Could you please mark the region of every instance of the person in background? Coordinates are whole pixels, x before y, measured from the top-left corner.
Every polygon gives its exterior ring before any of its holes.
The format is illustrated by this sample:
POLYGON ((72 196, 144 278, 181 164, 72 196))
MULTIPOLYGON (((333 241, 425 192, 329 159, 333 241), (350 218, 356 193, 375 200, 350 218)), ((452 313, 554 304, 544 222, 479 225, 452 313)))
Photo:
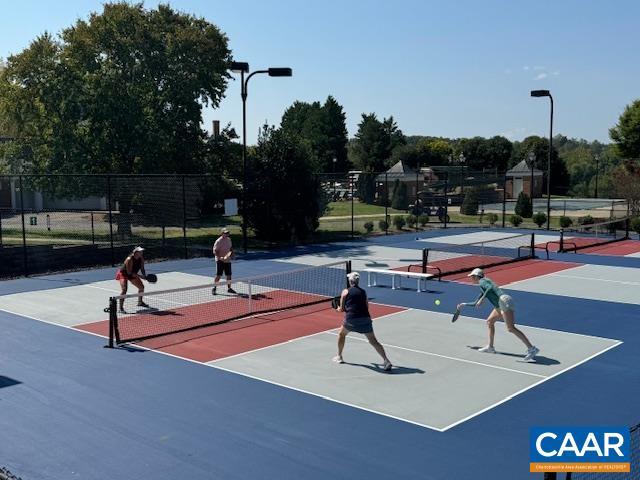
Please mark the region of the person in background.
MULTIPOLYGON (((144 293, 144 286, 142 279, 146 276, 143 256, 144 248, 137 246, 133 250, 125 259, 122 266, 117 270, 116 277, 121 287, 120 295, 126 295, 129 281, 138 289, 139 294, 144 293)), ((137 306, 149 307, 143 300, 142 294, 138 298, 137 306)), ((119 299, 119 312, 126 313, 124 309, 124 299, 119 299)))
POLYGON ((220 236, 215 242, 213 246, 213 252, 216 263, 216 275, 214 281, 214 286, 212 290, 214 296, 217 292, 217 287, 220 279, 223 274, 225 275, 227 283, 227 291, 232 294, 238 293, 232 288, 231 283, 232 274, 231 263, 234 255, 232 242, 228 228, 223 228, 220 236))

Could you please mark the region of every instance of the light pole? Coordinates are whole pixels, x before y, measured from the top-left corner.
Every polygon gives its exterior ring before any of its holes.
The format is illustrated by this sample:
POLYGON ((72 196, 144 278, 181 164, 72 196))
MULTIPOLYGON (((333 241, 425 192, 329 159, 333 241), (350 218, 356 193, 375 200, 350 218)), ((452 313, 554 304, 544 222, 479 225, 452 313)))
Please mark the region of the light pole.
POLYGON ((232 62, 230 68, 232 72, 241 74, 241 94, 243 105, 243 145, 242 156, 243 172, 242 195, 241 203, 242 205, 242 240, 243 250, 246 255, 247 251, 247 230, 246 207, 247 172, 246 161, 247 157, 246 152, 246 135, 247 131, 246 124, 246 102, 248 94, 247 88, 250 78, 255 75, 265 73, 273 77, 292 77, 292 68, 269 68, 265 70, 258 70, 248 75, 246 79, 244 75, 249 72, 249 64, 246 62, 232 62))
POLYGON ((597 154, 595 154, 596 171, 595 182, 595 198, 598 198, 598 182, 599 164, 598 166, 599 159, 599 155, 597 154))
POLYGON ((464 166, 466 159, 463 152, 461 152, 458 158, 458 163, 460 164, 461 168, 461 193, 464 197, 464 166))
POLYGON ((547 230, 551 229, 550 228, 550 191, 551 159, 553 147, 552 145, 553 127, 553 111, 554 109, 553 98, 549 90, 532 90, 530 93, 532 97, 549 97, 550 101, 550 122, 549 145, 547 173, 547 230))

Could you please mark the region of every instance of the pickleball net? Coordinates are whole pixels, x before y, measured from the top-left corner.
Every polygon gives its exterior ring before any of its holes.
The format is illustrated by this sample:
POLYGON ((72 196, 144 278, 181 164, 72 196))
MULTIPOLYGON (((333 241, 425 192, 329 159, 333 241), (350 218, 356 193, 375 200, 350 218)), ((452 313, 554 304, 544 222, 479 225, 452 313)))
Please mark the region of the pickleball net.
POLYGON ((478 241, 466 244, 436 244, 423 250, 421 269, 422 273, 429 273, 438 278, 468 272, 476 268, 486 268, 509 264, 535 258, 535 235, 531 232, 526 234, 510 234, 503 237, 484 241, 478 241))
POLYGON ((307 267, 276 273, 233 280, 232 286, 235 293, 228 293, 226 282, 219 282, 215 295, 212 291, 214 283, 202 285, 149 292, 142 294, 132 294, 109 297, 109 345, 139 341, 161 336, 179 333, 269 313, 289 310, 330 301, 344 289, 347 283, 346 275, 351 271, 350 262, 341 261, 318 266, 307 267), (141 295, 147 307, 137 305, 141 295), (124 300, 124 312, 119 310, 120 300, 124 300))
POLYGON ((560 246, 560 252, 575 252, 585 249, 609 244, 629 239, 630 221, 629 217, 602 222, 582 225, 570 228, 566 228, 561 231, 560 246))

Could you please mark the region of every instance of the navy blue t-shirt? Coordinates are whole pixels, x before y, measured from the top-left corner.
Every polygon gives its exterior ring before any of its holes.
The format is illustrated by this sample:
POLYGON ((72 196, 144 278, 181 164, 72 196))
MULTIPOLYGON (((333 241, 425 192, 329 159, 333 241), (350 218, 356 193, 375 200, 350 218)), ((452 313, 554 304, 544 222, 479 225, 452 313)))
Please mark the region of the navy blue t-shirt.
POLYGON ((361 288, 357 286, 353 286, 348 289, 348 293, 345 299, 345 310, 346 314, 345 319, 348 320, 366 317, 370 317, 368 309, 366 292, 361 288))

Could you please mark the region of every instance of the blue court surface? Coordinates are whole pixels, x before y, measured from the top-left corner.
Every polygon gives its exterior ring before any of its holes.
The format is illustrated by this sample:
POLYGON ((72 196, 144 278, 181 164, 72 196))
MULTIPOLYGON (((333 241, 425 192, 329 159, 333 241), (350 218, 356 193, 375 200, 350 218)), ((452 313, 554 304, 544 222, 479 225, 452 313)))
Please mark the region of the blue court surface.
MULTIPOLYGON (((349 260, 361 274, 372 306, 375 332, 395 366, 388 374, 380 368, 381 359, 358 333, 347 337, 345 364, 332 363, 342 316, 329 309, 292 313, 278 319, 174 341, 160 347, 128 345, 110 349, 104 336, 108 297, 119 294, 114 267, 0 282, 0 432, 0 464, 25 480, 78 479, 483 479, 543 478, 529 472, 529 428, 541 426, 637 425, 640 421, 640 371, 637 367, 640 336, 640 257, 566 253, 502 266, 487 272, 515 299, 516 324, 541 350, 535 362, 523 362, 524 346, 499 323, 496 327, 496 355, 477 351, 486 344, 488 305, 466 309, 455 325, 450 318, 458 303, 476 299, 480 290, 463 276, 428 281, 419 293, 413 279, 403 279, 403 288, 391 289, 391 277, 381 276, 378 286, 366 286, 366 269, 399 270, 420 260, 423 248, 505 238, 501 230, 446 229, 248 255, 234 263, 234 280, 349 260)), ((211 284, 213 271, 211 258, 148 263, 147 270, 159 274, 160 282, 148 290, 211 284)))

